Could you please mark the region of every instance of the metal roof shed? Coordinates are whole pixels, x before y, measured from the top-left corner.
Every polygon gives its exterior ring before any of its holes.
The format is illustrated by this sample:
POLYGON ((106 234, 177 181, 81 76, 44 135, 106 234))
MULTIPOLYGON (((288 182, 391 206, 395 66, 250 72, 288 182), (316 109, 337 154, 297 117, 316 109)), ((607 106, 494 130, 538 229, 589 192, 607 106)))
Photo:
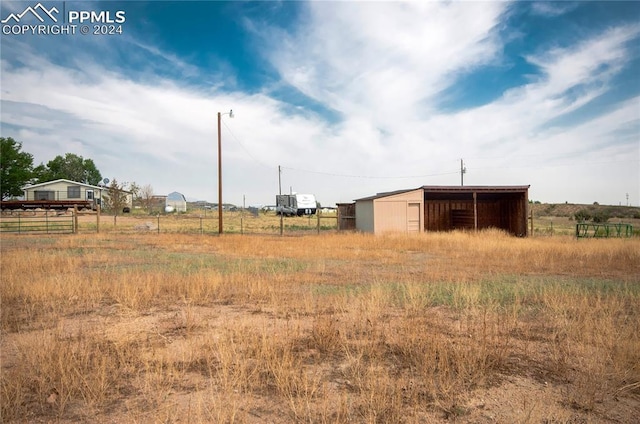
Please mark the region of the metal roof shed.
POLYGON ((517 236, 527 236, 528 194, 529 185, 525 186, 424 186, 417 189, 403 190, 379 194, 355 200, 355 228, 360 231, 376 233, 395 232, 417 233, 425 231, 446 231, 458 229, 474 230, 488 228, 498 228, 517 236))
POLYGON ((469 229, 498 228, 517 236, 527 236, 527 230, 528 190, 530 186, 423 186, 424 198, 424 213, 425 231, 444 231, 456 229, 469 229))

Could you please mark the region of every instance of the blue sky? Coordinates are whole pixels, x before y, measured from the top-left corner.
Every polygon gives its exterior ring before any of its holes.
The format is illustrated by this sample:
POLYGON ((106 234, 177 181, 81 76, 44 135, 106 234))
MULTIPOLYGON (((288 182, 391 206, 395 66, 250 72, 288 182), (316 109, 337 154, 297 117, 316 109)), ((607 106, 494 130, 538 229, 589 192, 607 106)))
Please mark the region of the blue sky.
POLYGON ((429 185, 460 185, 460 158, 466 165, 465 185, 531 185, 530 199, 546 202, 625 204, 640 205, 640 2, 473 2, 276 2, 140 1, 118 2, 39 2, 59 19, 40 22, 30 13, 12 19, 38 2, 1 2, 2 29, 1 48, 1 135, 19 140, 38 164, 69 152, 93 159, 104 177, 151 186, 157 195, 178 191, 193 199, 217 201, 217 113, 233 109, 235 117, 222 116, 224 202, 252 205, 273 204, 278 190, 278 166, 282 167, 282 192, 314 193, 323 206, 348 201, 380 192, 429 185), (124 23, 69 22, 70 12, 109 12, 110 20, 123 11, 124 23), (33 34, 22 25, 73 25, 75 34, 33 34), (112 24, 121 32, 110 35, 92 34, 112 24), (90 33, 79 33, 85 23, 90 33))

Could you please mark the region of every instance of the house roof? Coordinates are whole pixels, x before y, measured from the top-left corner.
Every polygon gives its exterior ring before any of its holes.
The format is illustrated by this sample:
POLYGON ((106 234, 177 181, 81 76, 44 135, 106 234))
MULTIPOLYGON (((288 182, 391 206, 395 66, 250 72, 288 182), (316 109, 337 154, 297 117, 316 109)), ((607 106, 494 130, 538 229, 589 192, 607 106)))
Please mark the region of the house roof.
MULTIPOLYGON (((89 188, 100 190, 109 190, 109 187, 103 186, 96 186, 84 183, 82 183, 66 179, 58 179, 54 180, 31 185, 24 186, 20 189, 24 190, 47 186, 52 184, 61 183, 61 182, 84 187, 89 188)), ((119 191, 131 194, 133 192, 126 190, 119 189, 119 191)))
POLYGON ((76 185, 102 190, 108 188, 104 187, 96 186, 84 183, 82 183, 66 179, 57 179, 55 180, 49 181, 36 184, 23 186, 21 189, 23 190, 41 187, 45 187, 45 186, 62 182, 70 184, 76 185))

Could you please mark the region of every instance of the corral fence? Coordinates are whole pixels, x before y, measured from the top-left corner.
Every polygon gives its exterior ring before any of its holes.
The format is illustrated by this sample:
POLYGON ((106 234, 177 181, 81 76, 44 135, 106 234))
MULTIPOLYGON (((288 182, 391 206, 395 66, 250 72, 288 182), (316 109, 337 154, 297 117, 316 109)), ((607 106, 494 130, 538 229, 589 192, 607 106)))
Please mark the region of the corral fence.
POLYGON ((6 233, 29 234, 66 234, 75 233, 77 229, 77 222, 76 215, 59 215, 55 213, 46 213, 42 215, 24 216, 19 215, 15 216, 3 216, 0 222, 0 233, 6 233))
POLYGON ((613 237, 620 238, 629 238, 633 236, 633 229, 632 225, 623 223, 576 223, 576 238, 609 238, 613 237))
MULTIPOLYGON (((200 234, 217 235, 219 231, 218 218, 217 214, 158 214, 154 215, 132 214, 105 215, 98 212, 76 211, 70 209, 65 212, 47 211, 13 211, 9 213, 3 212, 0 218, 0 231, 4 233, 31 234, 75 233, 109 233, 132 234, 148 233, 185 234, 200 234)), ((225 212, 223 216, 223 233, 230 234, 301 235, 337 231, 337 217, 335 213, 309 215, 307 216, 280 217, 272 213, 225 212)))

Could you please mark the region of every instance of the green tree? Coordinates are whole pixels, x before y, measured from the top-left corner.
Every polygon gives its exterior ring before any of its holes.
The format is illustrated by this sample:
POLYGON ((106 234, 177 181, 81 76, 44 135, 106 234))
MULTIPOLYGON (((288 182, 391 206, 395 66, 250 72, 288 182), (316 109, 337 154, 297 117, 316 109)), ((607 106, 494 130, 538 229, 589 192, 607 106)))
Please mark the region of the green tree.
POLYGON ((59 155, 45 165, 41 164, 34 169, 34 173, 38 181, 42 182, 60 179, 67 179, 73 181, 87 184, 96 185, 102 180, 102 176, 91 159, 85 159, 81 156, 67 152, 64 157, 59 155))
POLYGON ((0 137, 0 183, 2 199, 23 195, 22 187, 29 183, 33 176, 33 155, 21 151, 22 147, 22 143, 16 141, 12 138, 0 137))
POLYGON ((114 225, 116 224, 117 216, 128 204, 127 198, 130 192, 126 190, 126 183, 120 185, 115 178, 110 183, 107 190, 103 198, 103 208, 106 210, 114 214, 114 225))

